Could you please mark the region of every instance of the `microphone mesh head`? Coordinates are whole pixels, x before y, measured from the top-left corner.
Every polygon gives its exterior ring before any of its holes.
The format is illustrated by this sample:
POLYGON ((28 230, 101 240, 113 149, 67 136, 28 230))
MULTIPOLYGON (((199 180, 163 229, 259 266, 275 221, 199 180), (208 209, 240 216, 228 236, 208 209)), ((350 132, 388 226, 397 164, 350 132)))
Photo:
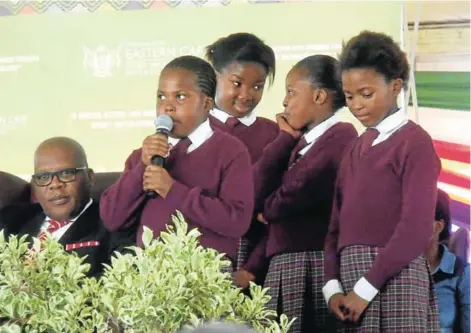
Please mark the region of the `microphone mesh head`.
POLYGON ((172 130, 173 126, 173 121, 171 117, 165 114, 163 115, 161 115, 156 118, 154 123, 156 128, 156 130, 165 130, 169 132, 172 130))

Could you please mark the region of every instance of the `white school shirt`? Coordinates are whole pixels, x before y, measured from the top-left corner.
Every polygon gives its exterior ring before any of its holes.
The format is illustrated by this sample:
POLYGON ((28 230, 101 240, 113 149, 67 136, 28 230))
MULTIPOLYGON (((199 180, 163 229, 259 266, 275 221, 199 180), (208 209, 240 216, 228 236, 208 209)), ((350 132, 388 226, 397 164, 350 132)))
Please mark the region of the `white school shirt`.
MULTIPOLYGON (((234 116, 232 116, 223 111, 216 108, 213 108, 210 112, 210 114, 223 123, 226 123, 227 119, 228 119, 234 116)), ((246 126, 251 126, 256 121, 257 117, 255 111, 254 109, 253 111, 243 117, 237 119, 246 126)))
MULTIPOLYGON (((198 126, 192 133, 188 135, 188 139, 192 142, 188 149, 187 154, 195 150, 199 147, 205 142, 212 136, 214 132, 210 125, 208 118, 207 120, 198 126)), ((169 137, 168 141, 172 146, 176 146, 176 145, 180 140, 179 138, 175 138, 169 137)))
POLYGON ((309 144, 298 153, 302 156, 304 156, 319 138, 328 130, 335 125, 340 121, 338 117, 334 114, 334 115, 323 121, 323 122, 319 124, 303 135, 303 137, 306 141, 309 144))

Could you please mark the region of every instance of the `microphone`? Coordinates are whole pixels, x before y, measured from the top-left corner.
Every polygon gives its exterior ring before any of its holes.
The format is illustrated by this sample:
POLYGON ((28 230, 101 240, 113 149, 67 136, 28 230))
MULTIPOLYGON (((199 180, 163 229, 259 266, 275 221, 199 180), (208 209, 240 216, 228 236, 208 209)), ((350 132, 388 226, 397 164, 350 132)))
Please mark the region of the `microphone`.
MULTIPOLYGON (((173 121, 171 117, 165 114, 164 114, 157 117, 154 122, 156 129, 156 134, 164 134, 167 138, 169 134, 173 127, 173 121)), ((163 156, 155 155, 151 157, 151 164, 163 167, 165 166, 165 157, 163 156)), ((151 190, 147 190, 146 195, 150 198, 157 198, 157 193, 151 190)))

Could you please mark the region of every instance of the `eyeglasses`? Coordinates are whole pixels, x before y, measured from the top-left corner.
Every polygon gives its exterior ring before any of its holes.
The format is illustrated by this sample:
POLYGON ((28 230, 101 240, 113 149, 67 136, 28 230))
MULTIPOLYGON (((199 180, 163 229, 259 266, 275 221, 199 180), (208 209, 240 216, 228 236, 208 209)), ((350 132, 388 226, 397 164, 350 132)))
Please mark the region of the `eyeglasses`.
POLYGON ((76 176, 78 172, 83 170, 87 170, 89 168, 84 166, 84 167, 69 168, 60 170, 53 172, 48 172, 40 173, 32 175, 32 178, 35 184, 40 187, 44 187, 51 184, 55 175, 61 183, 68 183, 72 182, 76 180, 76 176))

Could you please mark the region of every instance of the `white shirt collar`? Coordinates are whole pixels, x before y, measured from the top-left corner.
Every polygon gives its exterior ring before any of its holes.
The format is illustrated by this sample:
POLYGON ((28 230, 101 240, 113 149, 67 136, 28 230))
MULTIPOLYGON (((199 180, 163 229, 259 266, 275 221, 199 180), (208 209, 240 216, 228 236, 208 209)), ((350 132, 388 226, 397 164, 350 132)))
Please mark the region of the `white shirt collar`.
MULTIPOLYGON (((188 149, 188 154, 199 147, 212 136, 213 130, 210 125, 208 118, 207 120, 200 124, 192 133, 187 136, 191 142, 191 144, 188 149)), ((181 140, 179 138, 175 138, 169 137, 169 143, 174 146, 181 140)))
POLYGON ((408 122, 408 118, 405 109, 402 108, 397 111, 391 115, 382 120, 375 128, 379 131, 379 133, 384 135, 389 133, 394 132, 408 122))
POLYGON ((402 108, 397 111, 391 115, 382 120, 375 128, 379 131, 378 137, 373 141, 372 146, 374 146, 380 143, 385 141, 393 134, 402 127, 408 123, 408 119, 407 114, 404 108, 402 108))
MULTIPOLYGON (((223 111, 216 108, 213 108, 210 112, 210 114, 223 123, 226 123, 227 119, 234 116, 232 116, 223 111)), ((250 126, 256 121, 257 117, 255 111, 254 109, 253 111, 243 117, 237 119, 246 126, 250 126)))
POLYGON ((334 114, 334 115, 324 121, 313 128, 303 136, 308 144, 308 145, 299 152, 300 155, 304 156, 307 152, 318 139, 329 129, 339 122, 340 120, 336 114, 334 114))
MULTIPOLYGON (((90 199, 89 201, 78 215, 72 219, 69 220, 69 222, 74 222, 90 207, 93 202, 93 199, 90 199)), ((46 216, 45 222, 49 222, 51 219, 50 217, 46 216)))

